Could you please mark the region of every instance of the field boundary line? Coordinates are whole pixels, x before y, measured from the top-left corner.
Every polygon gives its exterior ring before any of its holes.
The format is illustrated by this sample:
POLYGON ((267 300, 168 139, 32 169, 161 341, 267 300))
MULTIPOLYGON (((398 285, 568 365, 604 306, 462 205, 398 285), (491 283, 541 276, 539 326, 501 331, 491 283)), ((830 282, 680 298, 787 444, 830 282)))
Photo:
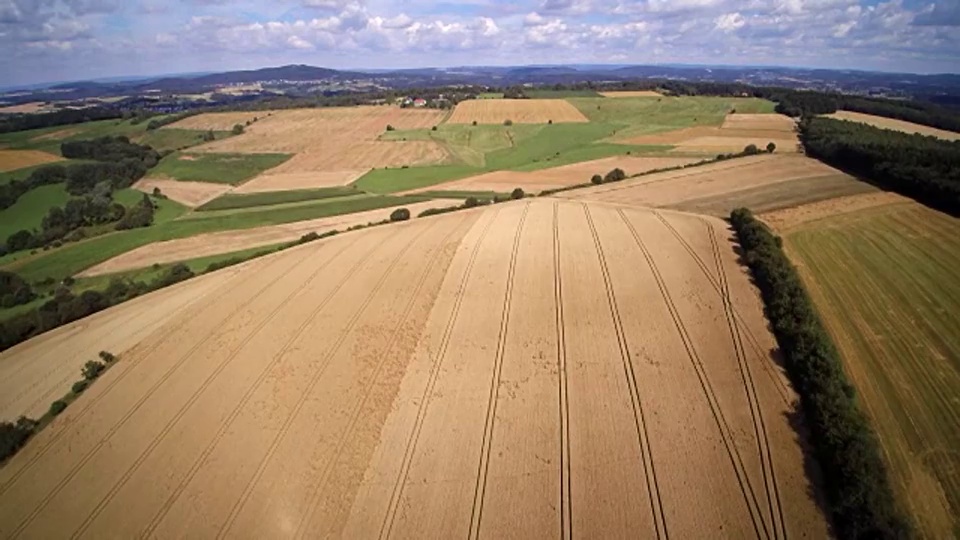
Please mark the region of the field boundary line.
POLYGON ((630 231, 654 275, 658 288, 672 318, 690 361, 693 366, 726 450, 735 474, 757 537, 770 537, 763 518, 759 503, 734 440, 732 432, 721 410, 715 393, 704 369, 698 353, 684 325, 663 278, 652 256, 632 223, 621 208, 618 213, 630 231), (764 530, 761 536, 760 525, 764 530), (760 524, 756 523, 759 517, 760 524))
POLYGON ((179 408, 175 416, 169 420, 140 455, 131 467, 122 475, 120 479, 102 499, 77 530, 71 536, 75 538, 81 536, 85 531, 113 499, 119 491, 152 453, 173 427, 182 419, 189 409, 199 398, 209 386, 235 358, 245 345, 251 340, 300 292, 313 283, 321 271, 325 268, 349 247, 348 243, 325 261, 298 287, 289 294, 262 322, 255 327, 232 353, 220 363, 188 400, 179 408))
POLYGON ((497 208, 493 216, 486 223, 472 251, 456 294, 455 302, 442 337, 440 346, 419 404, 417 417, 408 439, 401 466, 381 528, 379 538, 390 537, 400 499, 403 491, 425 418, 429 399, 439 375, 439 371, 446 352, 453 329, 458 318, 465 290, 477 256, 491 226, 499 214, 501 209, 497 208))
POLYGON ((381 360, 377 365, 369 383, 366 387, 361 400, 354 409, 350 421, 338 439, 338 444, 324 469, 316 486, 310 490, 306 511, 300 518, 294 537, 303 537, 303 529, 309 524, 322 487, 326 484, 328 477, 334 466, 341 456, 349 438, 353 435, 357 421, 381 373, 386 361, 396 344, 400 331, 407 322, 411 310, 430 273, 434 269, 433 265, 451 236, 467 221, 467 217, 463 217, 458 225, 450 230, 440 242, 437 248, 432 254, 428 263, 419 279, 412 295, 405 308, 402 316, 395 328, 381 360))
POLYGON ((299 337, 316 315, 343 286, 355 270, 365 262, 387 238, 384 238, 377 243, 356 263, 352 266, 345 276, 314 310, 300 326, 296 332, 273 357, 254 382, 247 390, 236 406, 221 425, 214 437, 200 455, 186 475, 173 491, 152 519, 142 536, 147 536, 151 534, 202 466, 209 455, 225 434, 229 427, 239 414, 242 408, 252 397, 254 393, 271 369, 280 359, 294 341, 299 337))
POLYGON ((744 348, 741 332, 734 315, 728 280, 724 268, 715 229, 704 219, 700 219, 707 230, 718 274, 718 279, 721 284, 724 313, 739 366, 739 370, 748 402, 757 443, 758 456, 761 462, 761 468, 774 538, 780 533, 786 538, 786 533, 778 485, 766 427, 754 380, 744 348))
POLYGON ((669 538, 669 534, 653 457, 651 445, 633 363, 623 327, 609 269, 606 263, 604 252, 589 206, 585 203, 581 203, 592 236, 606 291, 609 311, 617 337, 618 346, 631 401, 631 406, 637 432, 637 440, 641 455, 651 512, 657 538, 669 538))
POLYGON ((553 245, 555 296, 556 325, 558 360, 558 383, 560 430, 560 476, 561 540, 570 540, 572 536, 572 509, 569 422, 569 404, 566 359, 566 348, 563 312, 561 258, 559 232, 559 202, 553 202, 553 245))
MULTIPOLYGON (((172 366, 150 388, 121 418, 116 424, 107 431, 93 447, 89 450, 36 506, 30 514, 14 530, 11 536, 17 536, 30 524, 49 503, 76 475, 89 461, 140 408, 183 364, 189 356, 209 340, 214 333, 210 333, 196 344, 172 366)), ((275 281, 267 284, 244 304, 244 308, 251 303, 270 287, 275 281)), ((284 272, 284 276, 308 259, 304 258, 293 265, 284 272)), ((236 311, 228 316, 226 320, 231 318, 241 311, 236 311)))
MULTIPOLYGON (((146 357, 154 351, 172 335, 178 332, 194 318, 182 317, 182 322, 174 323, 170 329, 163 333, 163 337, 158 339, 143 352, 138 351, 133 355, 129 354, 125 356, 134 356, 125 369, 119 372, 118 376, 102 387, 104 389, 90 400, 85 402, 73 418, 77 421, 97 404, 115 386, 146 357)), ((36 454, 20 469, 14 473, 0 489, 0 497, 50 449, 68 432, 64 427, 56 432, 42 449, 36 454)), ((212 301, 206 303, 204 307, 216 305, 221 298, 233 292, 234 288, 227 286, 234 280, 232 279, 221 285, 222 293, 217 295, 212 301)), ((244 308, 258 296, 254 295, 251 299, 241 304, 240 309, 244 308)), ((271 266, 284 258, 278 257, 268 266, 271 266)), ((151 336, 166 329, 166 326, 154 332, 151 336)), ((240 282, 244 283, 254 276, 248 276, 240 282)), ((230 313, 223 320, 227 320, 234 315, 230 313)), ((192 304, 184 310, 189 310, 194 305, 192 304)), ((235 274, 234 279, 241 274, 235 274)), ((201 313, 205 310, 201 308, 201 313)))
MULTIPOLYGON (((228 533, 241 509, 248 499, 296 418, 317 384, 325 373, 332 359, 339 351, 346 339, 353 331, 356 324, 387 281, 391 276, 393 270, 404 257, 412 246, 421 238, 423 233, 437 226, 442 221, 437 220, 427 225, 405 245, 391 262, 381 277, 370 291, 364 301, 349 320, 345 330, 341 332, 334 344, 326 352, 303 392, 300 396, 293 409, 288 415, 260 463, 252 479, 248 482, 241 495, 235 503, 227 519, 221 526, 217 537, 222 538, 228 533)), ((308 324, 305 324, 295 339, 298 339, 308 324)), ((314 320, 312 315, 310 321, 314 320)))
POLYGON ((515 277, 516 261, 523 229, 530 205, 528 202, 524 207, 515 235, 511 255, 501 317, 501 322, 496 353, 494 360, 494 369, 492 375, 483 436, 482 438, 480 459, 478 466, 470 528, 468 538, 479 538, 489 463, 495 418, 499 396, 499 389, 501 381, 503 359, 505 352, 513 288, 515 277))
MULTIPOLYGON (((653 210, 654 214, 679 242, 701 270, 711 285, 722 298, 724 294, 722 287, 711 274, 705 263, 690 245, 659 211, 653 210)), ((730 306, 733 315, 741 324, 755 353, 762 359, 764 355, 763 349, 755 335, 750 329, 743 317, 731 302, 730 306)), ((789 389, 766 362, 760 362, 769 377, 780 395, 785 405, 791 406, 792 402, 789 398, 789 389)), ((701 216, 697 218, 707 223, 701 216)), ((687 216, 689 214, 679 214, 687 216)))

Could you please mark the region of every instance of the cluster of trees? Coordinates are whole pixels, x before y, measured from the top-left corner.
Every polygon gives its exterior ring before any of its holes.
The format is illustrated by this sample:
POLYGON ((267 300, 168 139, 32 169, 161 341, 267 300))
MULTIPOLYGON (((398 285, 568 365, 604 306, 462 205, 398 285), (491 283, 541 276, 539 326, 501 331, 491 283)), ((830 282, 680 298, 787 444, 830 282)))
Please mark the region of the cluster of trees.
POLYGON ((53 293, 51 298, 39 307, 24 313, 11 317, 0 323, 0 351, 5 350, 33 336, 79 319, 146 293, 189 279, 195 275, 185 264, 176 264, 152 282, 132 281, 113 279, 103 291, 87 290, 75 295, 67 285, 59 286, 53 293))
POLYGON ((837 536, 841 538, 901 538, 909 535, 909 525, 896 506, 878 442, 864 415, 857 406, 854 389, 848 382, 838 355, 823 327, 797 273, 782 250, 780 239, 746 209, 741 208, 732 212, 730 219, 744 252, 744 256, 764 300, 765 310, 785 361, 787 371, 801 398, 801 405, 810 434, 815 456, 820 466, 837 536))
POLYGON ((810 116, 799 123, 799 135, 808 155, 887 189, 893 190, 954 215, 960 214, 960 142, 953 142, 925 136, 880 129, 865 124, 810 116))
POLYGON ((0 307, 7 308, 28 303, 33 300, 36 296, 34 292, 28 283, 15 273, 0 270, 0 307))
POLYGON ((621 181, 627 178, 627 176, 623 170, 619 168, 615 168, 603 176, 596 174, 592 176, 590 182, 593 184, 598 185, 603 183, 616 182, 621 181))
POLYGON ((0 133, 4 133, 74 124, 98 120, 117 119, 123 117, 124 113, 116 109, 97 107, 98 108, 75 109, 63 109, 53 112, 41 114, 29 114, 5 116, 0 122, 0 133))
POLYGON ((144 193, 139 203, 125 210, 115 226, 115 230, 125 230, 150 226, 153 222, 155 209, 154 203, 147 194, 144 193))
POLYGON ((935 104, 918 101, 895 100, 806 91, 800 91, 777 89, 763 89, 760 96, 778 102, 776 112, 794 117, 802 117, 832 113, 838 110, 847 110, 902 120, 951 131, 960 131, 960 114, 935 104))
POLYGON ((159 128, 179 121, 206 111, 198 110, 189 111, 178 114, 165 116, 157 118, 151 119, 147 126, 146 130, 151 131, 159 128))
POLYGON ((117 162, 128 159, 139 160, 149 168, 155 165, 159 158, 158 153, 150 146, 133 143, 125 136, 107 136, 98 138, 86 140, 68 141, 61 143, 61 156, 70 159, 86 159, 105 162, 117 162))

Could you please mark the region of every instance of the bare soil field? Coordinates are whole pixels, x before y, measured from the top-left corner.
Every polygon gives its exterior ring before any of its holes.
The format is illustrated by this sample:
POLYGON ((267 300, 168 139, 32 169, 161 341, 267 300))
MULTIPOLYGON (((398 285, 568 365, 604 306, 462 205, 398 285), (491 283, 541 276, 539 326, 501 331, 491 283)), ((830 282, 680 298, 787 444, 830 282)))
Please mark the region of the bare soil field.
POLYGON ((903 132, 912 134, 917 133, 925 135, 953 141, 960 140, 960 134, 953 132, 900 120, 849 111, 839 111, 825 116, 837 119, 865 123, 875 127, 903 132))
POLYGON ((774 114, 727 114, 721 127, 698 126, 634 137, 624 140, 624 143, 650 145, 674 145, 676 152, 710 154, 741 152, 748 144, 754 144, 759 148, 764 149, 768 142, 774 142, 779 153, 794 153, 799 151, 799 142, 794 131, 795 121, 785 116, 774 114))
POLYGON ((448 120, 452 124, 470 124, 475 121, 480 124, 503 124, 506 120, 510 120, 514 123, 524 123, 545 124, 552 120, 554 123, 575 122, 588 122, 587 118, 575 107, 564 99, 499 99, 497 100, 470 100, 459 102, 448 120))
POLYGON ((39 112, 47 107, 47 102, 31 102, 17 105, 13 105, 0 107, 0 114, 30 114, 39 112))
POLYGON ((892 192, 885 192, 881 191, 841 197, 811 203, 789 208, 785 208, 762 214, 758 217, 780 234, 784 233, 797 226, 824 219, 831 218, 844 214, 877 207, 896 204, 914 204, 911 199, 892 192))
POLYGON ((0 172, 5 172, 32 166, 62 161, 62 157, 42 151, 32 150, 10 150, 0 149, 0 172))
POLYGON ((599 92, 600 95, 607 98, 623 98, 646 97, 661 97, 664 95, 655 91, 651 91, 621 91, 599 92))
POLYGON ((764 154, 712 163, 702 166, 647 175, 634 179, 556 194, 564 198, 617 203, 638 206, 669 208, 726 217, 733 208, 746 205, 758 213, 859 193, 875 192, 876 188, 853 178, 816 160, 797 155, 764 154))
MULTIPOLYGON (((296 240, 305 234, 312 232, 322 233, 333 229, 344 230, 352 226, 386 219, 395 206, 378 209, 310 220, 253 228, 206 233, 178 239, 151 243, 124 253, 81 272, 79 277, 86 277, 113 273, 147 267, 156 263, 163 264, 203 257, 296 240)), ((462 202, 437 199, 429 201, 404 205, 414 216, 428 208, 440 207, 462 202)))
POLYGON ((790 424, 796 400, 775 360, 758 296, 737 261, 726 225, 717 219, 541 199, 508 203, 334 237, 255 261, 147 336, 0 471, 0 536, 48 537, 441 538, 466 537, 826 537, 827 530, 805 473, 800 437, 790 424))
POLYGON ((505 171, 497 171, 415 190, 407 193, 434 191, 483 191, 508 192, 518 187, 532 193, 549 189, 587 183, 594 174, 604 175, 615 168, 622 168, 627 175, 638 174, 653 170, 674 167, 697 162, 700 158, 686 157, 645 157, 616 156, 607 158, 583 162, 531 172, 505 171))
POLYGON ((142 179, 135 183, 132 187, 145 193, 152 193, 154 188, 159 188, 162 194, 175 201, 192 208, 210 201, 231 190, 231 186, 227 184, 218 184, 207 182, 197 182, 173 180, 153 177, 142 179))
POLYGON ((244 125, 248 122, 265 121, 272 115, 278 114, 283 111, 271 111, 249 111, 229 112, 207 113, 191 116, 160 128, 161 129, 173 129, 227 131, 231 130, 236 124, 244 125))
MULTIPOLYGON (((348 184, 372 168, 436 164, 444 162, 449 156, 443 146, 433 141, 378 141, 378 137, 390 125, 397 129, 418 129, 432 127, 443 119, 444 112, 438 110, 410 109, 388 106, 370 106, 320 109, 297 109, 272 112, 270 116, 262 116, 241 135, 213 142, 191 149, 198 152, 225 153, 278 153, 295 154, 291 159, 251 180, 245 191, 255 192, 328 187, 348 184)), ((236 113, 210 113, 188 118, 169 127, 214 126, 224 125, 238 118, 236 113)))

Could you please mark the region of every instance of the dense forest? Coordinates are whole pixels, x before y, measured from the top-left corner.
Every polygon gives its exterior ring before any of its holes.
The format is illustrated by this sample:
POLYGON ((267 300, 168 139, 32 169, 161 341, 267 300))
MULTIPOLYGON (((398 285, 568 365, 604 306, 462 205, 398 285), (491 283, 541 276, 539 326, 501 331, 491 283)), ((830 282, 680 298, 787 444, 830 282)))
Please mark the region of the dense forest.
POLYGON ((763 298, 766 314, 783 355, 787 372, 798 393, 816 459, 819 464, 836 534, 840 538, 862 538, 891 539, 909 537, 909 525, 896 505, 877 439, 856 400, 854 390, 848 381, 838 354, 823 326, 797 272, 781 248, 780 239, 746 209, 740 208, 731 213, 731 221, 744 252, 744 256, 763 298))
POLYGON ((118 109, 94 107, 81 109, 63 109, 58 111, 40 114, 25 114, 0 117, 0 133, 4 133, 51 127, 74 124, 98 120, 116 119, 124 116, 124 112, 118 109))
POLYGON ((875 128, 864 124, 819 117, 807 117, 799 123, 799 135, 808 155, 884 188, 901 193, 934 208, 960 216, 960 142, 952 142, 925 136, 875 128))

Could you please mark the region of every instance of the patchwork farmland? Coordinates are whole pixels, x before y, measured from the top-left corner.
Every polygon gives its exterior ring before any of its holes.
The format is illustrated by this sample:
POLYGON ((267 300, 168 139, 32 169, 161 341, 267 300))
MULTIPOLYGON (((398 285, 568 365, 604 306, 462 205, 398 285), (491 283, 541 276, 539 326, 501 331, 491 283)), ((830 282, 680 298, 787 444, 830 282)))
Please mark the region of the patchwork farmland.
POLYGON ((514 123, 523 123, 544 124, 549 123, 588 122, 587 118, 568 102, 561 99, 500 99, 496 100, 470 100, 459 103, 448 120, 450 124, 470 124, 474 122, 481 124, 502 124, 507 121, 514 123))
MULTIPOLYGON (((0 534, 51 537, 234 535, 260 538, 281 535, 358 537, 547 536, 825 536, 827 526, 813 499, 797 434, 786 419, 795 397, 768 352, 775 346, 766 329, 759 300, 736 259, 727 226, 714 218, 542 199, 507 204, 359 232, 303 246, 169 289, 184 297, 204 286, 203 300, 183 305, 162 324, 141 321, 145 334, 96 385, 0 470, 0 534)), ((32 345, 38 371, 54 369, 56 339, 32 345)), ((87 332, 110 323, 91 320, 87 332)))

